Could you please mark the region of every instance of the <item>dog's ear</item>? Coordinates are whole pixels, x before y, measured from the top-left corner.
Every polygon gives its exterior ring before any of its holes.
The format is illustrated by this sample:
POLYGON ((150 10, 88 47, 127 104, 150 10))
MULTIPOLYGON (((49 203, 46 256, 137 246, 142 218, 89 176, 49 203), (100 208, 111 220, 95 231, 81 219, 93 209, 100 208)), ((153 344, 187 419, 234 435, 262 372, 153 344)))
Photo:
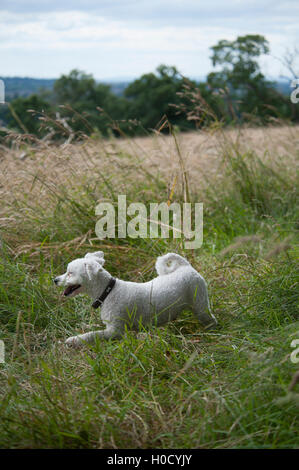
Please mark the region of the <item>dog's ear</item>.
POLYGON ((94 258, 96 262, 97 262, 103 266, 105 262, 104 257, 104 253, 101 251, 96 251, 98 252, 91 253, 87 253, 85 256, 85 258, 94 258))
POLYGON ((94 259, 94 260, 90 258, 84 263, 86 272, 88 277, 91 282, 95 276, 102 270, 102 265, 94 259))

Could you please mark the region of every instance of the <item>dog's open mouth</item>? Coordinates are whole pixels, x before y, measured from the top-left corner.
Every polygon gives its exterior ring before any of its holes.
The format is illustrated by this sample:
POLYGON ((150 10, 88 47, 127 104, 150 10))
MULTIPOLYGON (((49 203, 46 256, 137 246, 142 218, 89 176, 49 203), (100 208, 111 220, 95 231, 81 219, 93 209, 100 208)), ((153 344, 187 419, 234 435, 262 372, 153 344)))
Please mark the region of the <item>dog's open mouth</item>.
POLYGON ((76 285, 71 285, 66 288, 64 292, 64 296, 68 296, 73 293, 82 286, 79 284, 76 285))

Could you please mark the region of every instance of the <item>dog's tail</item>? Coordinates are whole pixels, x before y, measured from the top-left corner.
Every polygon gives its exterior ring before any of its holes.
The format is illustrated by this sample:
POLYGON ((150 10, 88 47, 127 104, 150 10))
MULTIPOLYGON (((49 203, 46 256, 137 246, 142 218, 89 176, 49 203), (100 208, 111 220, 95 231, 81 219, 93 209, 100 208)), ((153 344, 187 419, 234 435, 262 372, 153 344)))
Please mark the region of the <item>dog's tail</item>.
POLYGON ((182 266, 190 265, 190 264, 186 259, 179 255, 175 253, 169 253, 165 255, 158 257, 155 265, 156 269, 157 272, 159 276, 162 275, 168 274, 173 272, 177 269, 182 266))

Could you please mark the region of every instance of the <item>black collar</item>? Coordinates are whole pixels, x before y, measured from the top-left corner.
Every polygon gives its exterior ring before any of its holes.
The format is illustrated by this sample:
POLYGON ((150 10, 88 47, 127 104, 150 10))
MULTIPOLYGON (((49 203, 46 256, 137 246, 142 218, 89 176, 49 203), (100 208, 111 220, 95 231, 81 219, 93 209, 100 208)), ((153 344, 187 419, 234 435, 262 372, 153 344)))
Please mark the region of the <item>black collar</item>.
POLYGON ((101 295, 93 302, 92 306, 95 310, 96 309, 101 306, 106 298, 113 288, 116 282, 116 279, 112 277, 109 282, 107 286, 101 295))

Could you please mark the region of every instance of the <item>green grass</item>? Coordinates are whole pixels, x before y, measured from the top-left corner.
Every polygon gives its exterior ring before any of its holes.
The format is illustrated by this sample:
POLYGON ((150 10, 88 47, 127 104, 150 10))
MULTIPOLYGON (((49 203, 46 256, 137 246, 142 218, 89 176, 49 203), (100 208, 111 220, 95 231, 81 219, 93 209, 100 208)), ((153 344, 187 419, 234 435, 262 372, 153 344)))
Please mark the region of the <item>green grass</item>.
MULTIPOLYGON (((298 389, 289 394, 288 386, 298 367, 290 361, 291 341, 299 336, 298 293, 298 192, 298 178, 286 160, 283 166, 266 164, 252 152, 244 154, 232 147, 223 154, 226 170, 217 184, 207 183, 204 191, 191 193, 191 201, 204 201, 204 243, 201 249, 193 251, 184 250, 182 241, 139 239, 97 241, 93 231, 96 220, 94 210, 97 201, 103 199, 116 201, 118 192, 129 195, 128 202, 139 201, 146 203, 167 201, 167 183, 158 173, 137 165, 132 156, 118 154, 119 167, 111 164, 104 172, 90 161, 92 171, 88 174, 74 172, 63 186, 58 181, 55 187, 50 175, 27 175, 32 184, 19 198, 3 201, 1 210, 14 219, 2 229, 2 248, 0 252, 0 338, 5 341, 6 363, 0 365, 0 446, 15 448, 279 448, 298 448, 298 389), (213 310, 220 324, 214 331, 204 332, 189 311, 165 327, 135 334, 130 332, 121 340, 107 341, 73 350, 63 345, 67 336, 101 327, 98 311, 92 310, 90 300, 82 296, 64 302, 53 283, 52 278, 63 271, 68 261, 95 249, 104 249, 107 268, 111 273, 124 279, 143 282, 154 277, 154 260, 160 254, 175 250, 188 258, 207 279, 213 310), (132 162, 124 175, 122 163, 126 157, 132 162), (33 194, 38 186, 41 196, 33 194)), ((183 202, 184 187, 181 191, 176 187, 173 200, 183 202)))

